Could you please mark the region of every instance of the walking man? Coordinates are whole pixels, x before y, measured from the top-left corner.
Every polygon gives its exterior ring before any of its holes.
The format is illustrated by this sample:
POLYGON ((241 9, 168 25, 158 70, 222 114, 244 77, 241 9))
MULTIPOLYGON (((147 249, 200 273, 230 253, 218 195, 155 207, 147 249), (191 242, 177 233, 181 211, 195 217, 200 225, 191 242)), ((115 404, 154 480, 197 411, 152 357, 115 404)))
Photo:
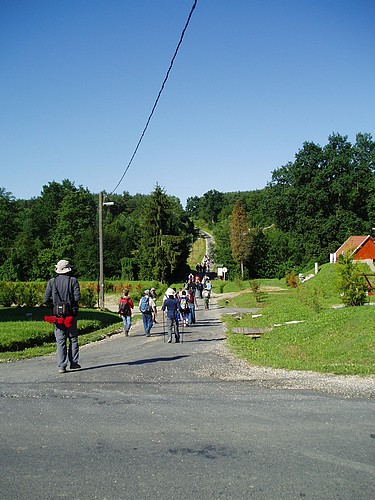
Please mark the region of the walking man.
POLYGON ((175 334, 175 343, 180 343, 179 324, 177 317, 180 311, 180 306, 179 302, 174 293, 169 293, 162 306, 163 314, 166 309, 167 313, 167 325, 168 339, 168 343, 172 343, 172 339, 173 331, 175 334))
POLYGON ((72 267, 67 260, 60 260, 55 267, 56 276, 49 280, 45 293, 44 299, 44 303, 51 306, 52 310, 51 322, 54 324, 54 333, 56 338, 57 350, 57 361, 59 373, 65 373, 69 360, 70 364, 70 369, 78 369, 82 367, 78 364, 79 358, 79 352, 77 322, 78 309, 78 305, 80 298, 80 288, 77 279, 71 275, 72 267), (69 340, 69 346, 67 350, 67 340, 69 340))

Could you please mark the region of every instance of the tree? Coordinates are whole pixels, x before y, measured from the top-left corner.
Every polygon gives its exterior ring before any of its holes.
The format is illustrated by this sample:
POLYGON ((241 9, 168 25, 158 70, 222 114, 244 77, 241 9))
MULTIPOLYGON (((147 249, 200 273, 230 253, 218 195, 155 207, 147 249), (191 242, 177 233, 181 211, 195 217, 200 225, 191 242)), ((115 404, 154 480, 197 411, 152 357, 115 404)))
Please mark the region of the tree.
POLYGON ((16 215, 16 209, 15 200, 12 194, 8 192, 6 192, 4 188, 0 188, 0 225, 1 229, 0 234, 0 265, 4 262, 9 253, 13 240, 17 234, 16 215))
POLYGON ((203 195, 203 199, 200 205, 200 217, 207 222, 213 224, 217 222, 220 213, 223 208, 223 194, 215 190, 210 190, 203 195))
POLYGON ((157 184, 144 210, 143 219, 141 225, 141 237, 137 255, 141 279, 154 279, 168 283, 179 270, 186 271, 186 260, 188 256, 194 231, 192 223, 184 213, 180 204, 173 198, 168 196, 160 186, 157 184))
POLYGON ((233 258, 230 239, 230 217, 222 219, 215 225, 213 233, 214 239, 214 244, 211 252, 217 264, 223 265, 228 268, 227 279, 233 279, 240 274, 240 268, 238 263, 233 258))
POLYGON ((240 265, 242 281, 244 278, 244 264, 250 257, 252 249, 252 243, 251 234, 249 230, 249 223, 243 206, 241 202, 237 202, 234 206, 230 223, 230 234, 231 248, 233 257, 240 265))
POLYGON ((201 198, 198 196, 195 196, 187 198, 186 206, 185 208, 190 217, 197 219, 199 218, 200 212, 201 198))
POLYGON ((51 235, 52 245, 56 259, 64 258, 68 258, 77 266, 75 256, 80 245, 82 237, 87 234, 86 229, 96 227, 96 216, 97 208, 93 196, 81 186, 78 190, 67 192, 64 197, 58 212, 55 225, 51 235))

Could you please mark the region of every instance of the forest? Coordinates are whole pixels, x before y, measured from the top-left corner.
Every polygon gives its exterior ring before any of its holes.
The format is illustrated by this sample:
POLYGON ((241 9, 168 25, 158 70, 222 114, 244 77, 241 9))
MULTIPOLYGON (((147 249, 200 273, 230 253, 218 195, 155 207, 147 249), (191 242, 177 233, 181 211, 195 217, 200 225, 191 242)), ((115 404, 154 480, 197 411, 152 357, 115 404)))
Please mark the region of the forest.
MULTIPOLYGON (((354 144, 349 142, 347 136, 331 134, 325 146, 306 141, 295 155, 294 161, 274 170, 270 181, 263 189, 225 193, 210 189, 205 195, 188 198, 185 209, 177 197, 167 194, 162 186, 156 185, 153 193, 131 195, 127 192, 109 196, 114 205, 103 207, 104 273, 107 279, 175 281, 184 278, 188 272, 187 259, 200 226, 213 234, 215 241, 212 258, 219 264, 228 267, 228 278, 280 278, 292 270, 302 272, 317 263, 322 264, 329 261, 329 254, 333 252, 352 234, 367 235, 375 230, 375 142, 369 133, 358 133, 354 144)), ((74 265, 75 273, 81 280, 96 280, 99 272, 98 227, 98 193, 91 193, 82 186, 76 187, 72 181, 66 179, 59 183, 53 181, 43 186, 40 195, 28 200, 15 199, 4 187, 0 188, 0 281, 45 281, 53 274, 54 264, 62 258, 67 259, 74 265)))

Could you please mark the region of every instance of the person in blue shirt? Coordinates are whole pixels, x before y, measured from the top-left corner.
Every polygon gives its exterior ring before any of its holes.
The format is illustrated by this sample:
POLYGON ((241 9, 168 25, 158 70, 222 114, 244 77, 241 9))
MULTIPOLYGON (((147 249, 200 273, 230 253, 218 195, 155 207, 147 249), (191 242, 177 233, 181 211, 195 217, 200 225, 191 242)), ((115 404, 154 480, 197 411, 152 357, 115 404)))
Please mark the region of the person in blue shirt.
POLYGON ((175 295, 174 291, 171 289, 167 289, 167 297, 164 301, 162 307, 163 313, 167 310, 167 325, 168 339, 168 343, 172 342, 173 331, 175 334, 175 342, 180 343, 179 324, 177 317, 180 312, 180 305, 178 300, 175 295))

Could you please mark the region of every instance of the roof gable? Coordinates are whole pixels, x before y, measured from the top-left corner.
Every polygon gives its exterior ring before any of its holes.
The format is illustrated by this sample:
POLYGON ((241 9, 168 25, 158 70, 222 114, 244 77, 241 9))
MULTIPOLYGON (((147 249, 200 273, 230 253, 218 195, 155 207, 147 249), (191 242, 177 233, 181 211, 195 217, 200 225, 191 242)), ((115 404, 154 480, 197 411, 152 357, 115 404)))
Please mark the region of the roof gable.
POLYGON ((350 236, 340 248, 335 252, 337 257, 342 254, 346 254, 348 253, 351 255, 355 255, 358 251, 368 240, 372 236, 368 235, 366 236, 350 236))

